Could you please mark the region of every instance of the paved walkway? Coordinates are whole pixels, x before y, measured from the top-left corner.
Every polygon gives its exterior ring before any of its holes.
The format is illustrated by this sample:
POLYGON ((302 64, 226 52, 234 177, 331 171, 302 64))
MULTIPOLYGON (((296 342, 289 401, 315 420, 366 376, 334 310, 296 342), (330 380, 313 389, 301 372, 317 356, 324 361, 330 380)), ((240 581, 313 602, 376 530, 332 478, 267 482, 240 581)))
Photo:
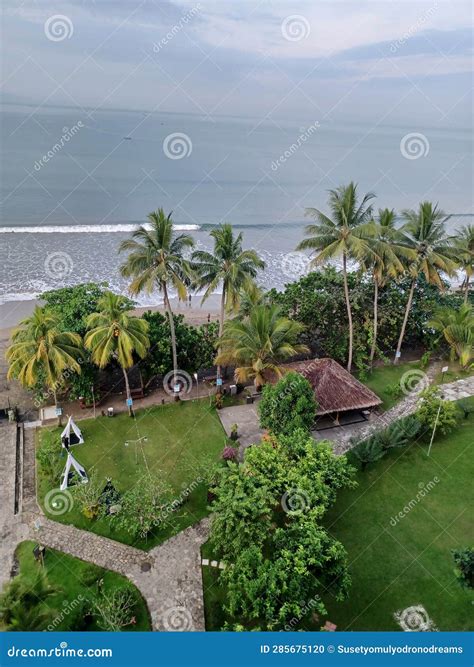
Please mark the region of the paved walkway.
MULTIPOLYGON (((421 392, 428 384, 420 383, 421 385, 409 394, 392 408, 371 421, 368 425, 357 432, 357 439, 367 438, 372 433, 379 429, 387 426, 399 419, 408 416, 416 411, 419 401, 421 392)), ((472 377, 461 379, 451 383, 439 385, 442 397, 446 400, 455 401, 472 396, 474 396, 474 375, 472 377)), ((335 443, 334 451, 339 454, 346 452, 351 448, 350 440, 352 433, 342 433, 335 443)), ((437 372, 433 370, 426 373, 429 382, 437 372)))
POLYGON ((0 557, 1 586, 8 580, 13 567, 14 551, 19 542, 29 539, 126 576, 137 586, 146 601, 152 620, 153 629, 160 631, 201 631, 205 629, 200 547, 209 537, 209 519, 204 520, 147 552, 74 527, 53 521, 44 516, 36 503, 35 484, 34 429, 25 429, 22 489, 23 493, 21 512, 15 514, 14 510, 17 427, 5 424, 0 427, 0 476, 5 483, 0 488, 1 514, 0 534, 1 538, 0 557))

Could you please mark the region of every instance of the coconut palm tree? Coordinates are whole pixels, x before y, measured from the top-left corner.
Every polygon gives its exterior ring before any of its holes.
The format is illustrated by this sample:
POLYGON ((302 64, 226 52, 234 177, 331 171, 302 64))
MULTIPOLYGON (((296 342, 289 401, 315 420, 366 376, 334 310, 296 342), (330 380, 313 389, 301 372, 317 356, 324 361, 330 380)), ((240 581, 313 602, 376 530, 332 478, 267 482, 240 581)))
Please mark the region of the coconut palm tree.
POLYGON ((376 196, 372 193, 365 194, 359 204, 357 193, 357 186, 352 182, 348 185, 329 191, 329 206, 331 213, 331 218, 316 208, 307 208, 305 212, 307 216, 312 217, 316 223, 306 227, 306 233, 309 237, 298 245, 297 250, 312 250, 315 254, 311 265, 316 266, 324 263, 331 259, 342 258, 342 270, 349 329, 349 344, 347 370, 351 371, 353 344, 353 327, 352 314, 347 275, 347 262, 352 259, 358 261, 375 254, 368 237, 368 227, 372 214, 372 207, 368 202, 376 196))
POLYGON ((449 218, 438 206, 428 202, 421 202, 417 211, 413 210, 404 210, 402 214, 406 221, 400 230, 401 238, 401 245, 412 251, 414 259, 410 261, 407 271, 412 278, 403 321, 393 364, 398 364, 407 323, 412 305, 413 297, 418 278, 422 273, 429 284, 435 285, 442 291, 444 286, 441 274, 444 273, 449 276, 453 276, 457 270, 457 265, 453 258, 454 254, 452 238, 447 236, 445 223, 449 218))
POLYGON ((219 342, 220 350, 215 363, 236 365, 236 377, 239 382, 243 382, 252 378, 258 391, 271 374, 282 375, 282 370, 279 364, 296 354, 309 352, 307 346, 298 344, 296 340, 305 327, 299 323, 282 316, 278 307, 273 305, 260 305, 255 307, 247 318, 243 319, 237 318, 225 322, 223 333, 219 342))
POLYGON ((461 288, 464 290, 464 303, 467 303, 468 299, 471 278, 474 274, 474 225, 469 224, 463 226, 456 231, 456 235, 455 246, 458 251, 458 256, 460 260, 461 267, 465 274, 465 277, 461 288))
POLYGON ((374 286, 373 315, 373 327, 370 357, 370 366, 372 366, 376 351, 378 327, 378 309, 379 289, 384 287, 389 280, 395 278, 404 271, 403 260, 410 256, 410 251, 400 245, 400 235, 395 227, 396 217, 394 209, 379 209, 377 218, 367 230, 371 248, 369 255, 362 262, 362 269, 371 273, 374 286))
MULTIPOLYGON (((134 362, 133 355, 137 354, 140 358, 144 358, 150 345, 149 339, 147 334, 149 325, 144 319, 132 315, 129 306, 129 300, 122 296, 109 292, 105 292, 98 302, 99 312, 93 313, 88 317, 86 322, 88 330, 84 339, 85 347, 91 351, 92 361, 101 368, 106 367, 112 359, 116 359, 123 371, 127 399, 131 398, 127 369, 131 368, 134 362)), ((133 413, 129 405, 129 414, 133 413)))
POLYGON ((6 353, 6 358, 9 363, 8 378, 16 378, 24 387, 33 387, 40 378, 44 376, 46 385, 54 398, 57 405, 57 392, 63 383, 66 371, 81 373, 81 362, 82 342, 81 337, 76 333, 60 331, 58 317, 46 309, 37 306, 31 316, 21 321, 12 334, 12 342, 6 353))
MULTIPOLYGON (((197 275, 196 286, 200 289, 205 288, 202 303, 221 285, 219 337, 222 338, 226 312, 234 311, 240 304, 241 290, 250 286, 259 269, 264 269, 264 263, 254 250, 242 250, 242 232, 235 236, 231 224, 224 223, 210 233, 214 241, 213 253, 205 251, 195 251, 192 257, 193 269, 197 275)), ((221 378, 221 369, 220 362, 218 362, 217 377, 221 378)))
POLYGON ((454 308, 446 307, 438 309, 428 324, 432 328, 442 333, 451 350, 451 355, 458 358, 461 368, 466 369, 469 365, 474 356, 474 312, 473 307, 469 304, 462 304, 458 310, 454 308))
POLYGON ((150 295, 156 288, 163 296, 165 308, 168 316, 171 335, 174 381, 176 386, 178 369, 177 362, 176 338, 173 314, 169 297, 169 287, 175 288, 180 300, 184 300, 187 295, 187 287, 190 275, 190 266, 184 255, 186 250, 194 247, 194 238, 188 234, 178 234, 174 231, 171 213, 166 216, 162 208, 147 215, 151 228, 141 226, 133 232, 131 238, 123 241, 120 245, 119 252, 129 252, 127 259, 120 269, 121 275, 128 278, 133 278, 129 288, 131 294, 136 295, 144 291, 150 295))

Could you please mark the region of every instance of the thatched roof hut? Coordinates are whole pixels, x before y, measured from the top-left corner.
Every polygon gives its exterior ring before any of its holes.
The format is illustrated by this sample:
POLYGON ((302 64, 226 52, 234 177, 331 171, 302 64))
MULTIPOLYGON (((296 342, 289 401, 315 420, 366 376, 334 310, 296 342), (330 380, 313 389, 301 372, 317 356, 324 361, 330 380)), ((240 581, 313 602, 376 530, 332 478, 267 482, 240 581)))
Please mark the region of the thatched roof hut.
POLYGON ((338 363, 330 358, 319 358, 315 359, 289 363, 284 365, 285 370, 298 372, 308 380, 313 388, 318 405, 317 417, 329 414, 373 409, 382 403, 381 399, 367 387, 359 381, 338 363))

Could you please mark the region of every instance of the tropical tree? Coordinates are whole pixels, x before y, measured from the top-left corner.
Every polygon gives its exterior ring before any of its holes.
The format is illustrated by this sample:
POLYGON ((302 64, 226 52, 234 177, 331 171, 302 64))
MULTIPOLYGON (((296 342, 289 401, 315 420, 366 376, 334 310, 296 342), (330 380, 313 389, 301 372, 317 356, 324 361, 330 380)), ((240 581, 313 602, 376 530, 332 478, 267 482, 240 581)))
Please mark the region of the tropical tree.
POLYGON ((9 582, 0 596, 0 619, 7 631, 40 631, 45 630, 47 625, 55 615, 53 609, 48 606, 48 600, 59 592, 58 588, 49 584, 46 575, 39 570, 32 582, 19 575, 9 582))
POLYGON ((408 295, 404 316, 394 360, 394 364, 398 363, 407 323, 409 317, 418 276, 423 273, 427 282, 436 286, 442 291, 444 286, 441 274, 444 273, 449 276, 454 275, 458 264, 453 260, 454 252, 451 238, 447 236, 445 224, 449 217, 438 206, 426 201, 419 204, 418 212, 412 209, 404 210, 402 214, 406 221, 400 231, 402 245, 413 252, 413 258, 410 262, 407 271, 412 280, 408 295))
POLYGON ((452 357, 456 356, 459 360, 460 366, 464 369, 468 367, 474 355, 474 312, 473 307, 469 304, 464 303, 457 309, 446 307, 437 310, 432 320, 427 325, 442 333, 451 350, 452 357))
POLYGON ((474 225, 470 224, 463 226, 456 231, 456 235, 455 246, 459 253, 458 255, 461 265, 461 267, 465 274, 465 277, 462 286, 464 293, 464 302, 467 303, 470 286, 470 281, 474 273, 474 225))
POLYGON ((278 307, 272 305, 268 306, 261 305, 254 308, 249 317, 242 320, 238 318, 230 320, 225 323, 222 336, 219 340, 219 352, 216 360, 216 364, 230 364, 236 366, 236 376, 239 382, 244 382, 249 379, 253 379, 257 390, 263 386, 270 375, 282 376, 281 362, 299 353, 306 353, 309 348, 296 342, 304 327, 299 323, 282 316, 278 307))
POLYGON ((81 373, 81 359, 82 341, 80 335, 70 332, 61 332, 59 326, 59 317, 46 309, 37 306, 31 316, 21 321, 18 327, 14 331, 11 338, 12 342, 6 353, 6 358, 9 363, 8 378, 17 378, 24 387, 33 387, 39 379, 43 378, 48 389, 52 394, 57 405, 57 392, 64 382, 66 372, 75 373, 81 373))
MULTIPOLYGON (((264 268, 264 263, 255 251, 242 249, 242 232, 235 237, 231 223, 224 223, 210 233, 214 241, 213 253, 205 251, 195 251, 192 256, 193 264, 193 269, 197 275, 196 286, 201 289, 206 287, 202 300, 202 304, 221 285, 219 333, 219 338, 223 336, 225 314, 233 311, 239 306, 242 288, 248 288, 257 274, 258 270, 264 268)), ((221 377, 221 362, 217 361, 217 378, 221 377)))
POLYGON ((314 219, 315 223, 306 227, 306 234, 310 237, 303 240, 298 246, 298 250, 312 250, 315 254, 311 265, 316 266, 324 263, 331 259, 342 258, 342 266, 344 289, 349 329, 349 345, 347 365, 347 369, 351 371, 353 347, 353 328, 352 311, 347 278, 347 266, 348 260, 360 261, 375 253, 368 237, 369 224, 372 214, 372 207, 369 202, 375 195, 371 193, 366 193, 359 204, 357 193, 357 186, 352 182, 348 185, 329 191, 329 206, 331 213, 331 217, 314 208, 307 208, 305 214, 314 219))
POLYGON ((373 311, 373 326, 370 356, 370 364, 372 367, 377 347, 379 290, 385 286, 390 279, 394 279, 404 271, 403 261, 411 252, 400 245, 400 236, 395 226, 396 218, 394 209, 385 209, 379 209, 378 217, 367 230, 371 240, 368 256, 363 259, 362 266, 363 270, 371 273, 374 286, 373 311))
POLYGON ((128 278, 133 278, 129 288, 131 294, 136 295, 144 291, 150 295, 156 288, 163 296, 164 303, 170 324, 174 379, 176 385, 178 371, 175 326, 172 309, 169 297, 169 288, 173 287, 176 291, 180 300, 184 300, 187 295, 187 289, 190 277, 190 266, 185 257, 185 250, 194 247, 194 238, 188 234, 178 234, 174 231, 171 213, 166 216, 163 209, 159 209, 147 215, 150 227, 141 226, 133 232, 131 238, 123 241, 120 245, 119 252, 129 252, 127 259, 120 269, 121 275, 128 278))
MULTIPOLYGON (((135 352, 140 358, 144 358, 149 347, 148 324, 144 319, 131 315, 127 298, 107 291, 101 298, 98 303, 99 312, 91 314, 87 319, 88 330, 84 339, 84 343, 87 349, 91 351, 92 361, 101 368, 106 367, 115 358, 123 371, 127 399, 131 398, 130 388, 127 370, 133 366, 135 352)), ((132 414, 131 405, 128 412, 132 414)))

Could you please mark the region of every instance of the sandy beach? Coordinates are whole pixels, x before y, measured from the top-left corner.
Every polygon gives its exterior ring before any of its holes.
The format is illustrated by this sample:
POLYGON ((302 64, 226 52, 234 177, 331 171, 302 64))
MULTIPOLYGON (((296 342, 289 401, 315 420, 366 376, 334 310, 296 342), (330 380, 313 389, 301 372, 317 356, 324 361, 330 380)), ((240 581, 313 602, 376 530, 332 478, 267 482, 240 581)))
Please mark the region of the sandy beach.
MULTIPOLYGON (((209 297, 202 306, 201 301, 199 296, 192 296, 191 307, 188 303, 181 302, 177 299, 171 299, 171 303, 174 313, 185 315, 185 320, 191 324, 197 325, 218 320, 220 298, 220 294, 214 294, 209 297)), ((11 301, 0 305, 0 328, 2 337, 14 327, 23 319, 31 315, 36 305, 41 305, 41 300, 20 300, 18 301, 11 301)), ((135 314, 141 314, 149 310, 163 312, 165 308, 161 305, 159 306, 153 306, 139 307, 135 309, 135 314)))

